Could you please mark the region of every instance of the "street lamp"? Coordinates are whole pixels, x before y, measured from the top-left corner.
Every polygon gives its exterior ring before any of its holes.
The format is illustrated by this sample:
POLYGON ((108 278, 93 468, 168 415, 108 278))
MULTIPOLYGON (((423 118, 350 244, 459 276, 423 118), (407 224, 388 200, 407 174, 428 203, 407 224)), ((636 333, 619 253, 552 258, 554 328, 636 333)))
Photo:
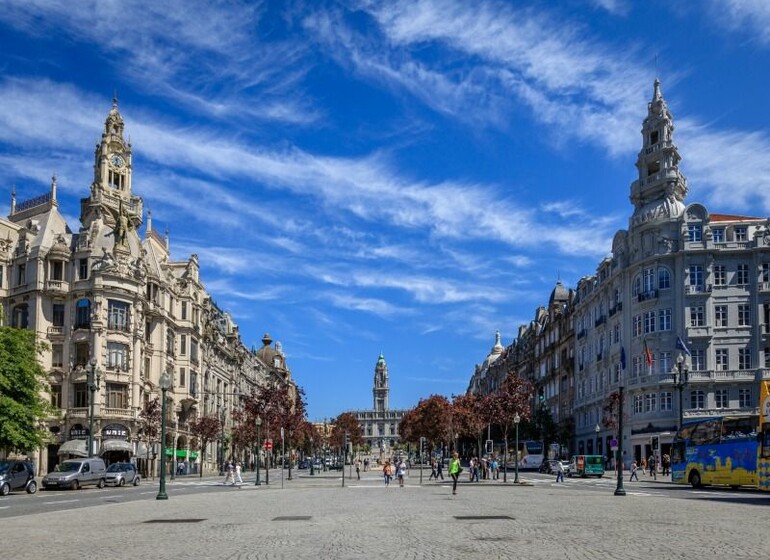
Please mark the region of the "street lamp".
POLYGON ((160 386, 162 393, 161 422, 161 454, 160 485, 156 500, 167 500, 165 475, 166 467, 165 439, 166 431, 166 393, 171 387, 171 378, 167 371, 160 376, 160 386))
POLYGON ((623 392, 624 388, 621 380, 621 383, 618 388, 618 442, 616 459, 617 477, 617 484, 614 493, 615 496, 625 496, 626 494, 623 484, 623 403, 624 399, 623 392))
POLYGON ((99 390, 101 371, 97 366, 97 362, 95 357, 92 357, 90 361, 90 368, 88 376, 88 388, 90 391, 89 429, 88 444, 88 457, 93 457, 93 434, 95 392, 99 390))
POLYGON ((311 436, 310 440, 311 448, 310 473, 310 475, 313 476, 315 475, 314 468, 315 459, 314 452, 313 439, 311 436))
POLYGON ((176 418, 174 421, 173 443, 172 448, 172 459, 171 480, 175 480, 175 473, 177 469, 177 441, 178 425, 178 421, 176 418))
POLYGON ((257 438, 256 466, 256 475, 255 486, 261 485, 260 474, 261 445, 261 430, 262 420, 259 414, 256 418, 257 438))
POLYGON ((596 442, 595 452, 598 456, 599 452, 599 434, 601 429, 598 423, 595 426, 596 442))
POLYGON ((675 368, 671 371, 674 378, 674 387, 679 391, 678 429, 681 431, 683 423, 683 391, 688 382, 689 367, 681 352, 679 353, 677 358, 675 368))
POLYGON ((220 470, 219 475, 222 476, 224 475, 224 460, 225 455, 224 442, 224 430, 226 418, 226 413, 223 407, 220 414, 220 424, 221 428, 220 439, 220 458, 219 462, 220 464, 220 470))
POLYGON ((515 429, 515 475, 514 484, 519 484, 518 461, 518 433, 519 423, 521 419, 520 414, 516 413, 513 420, 514 421, 515 429))

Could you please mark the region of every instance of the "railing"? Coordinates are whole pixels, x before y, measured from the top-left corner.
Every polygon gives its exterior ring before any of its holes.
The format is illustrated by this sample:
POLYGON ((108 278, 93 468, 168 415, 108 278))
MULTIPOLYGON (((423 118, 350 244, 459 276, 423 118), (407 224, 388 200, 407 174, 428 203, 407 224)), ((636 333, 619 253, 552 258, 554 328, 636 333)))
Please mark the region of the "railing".
POLYGON ((61 280, 46 280, 46 290, 52 292, 67 292, 69 289, 69 283, 61 280))
POLYGON ((770 291, 770 282, 760 282, 759 285, 759 290, 765 292, 770 291))
POLYGON ((63 335, 64 333, 64 327, 60 326, 48 326, 47 331, 48 335, 63 335))
POLYGON ((706 293, 706 290, 707 291, 705 286, 701 284, 693 284, 695 285, 690 285, 686 286, 686 293, 689 294, 697 294, 706 293))
POLYGON ((124 332, 131 332, 131 326, 129 321, 122 321, 108 320, 107 330, 112 330, 124 332))
POLYGON ((126 418, 133 418, 134 414, 131 409, 117 408, 105 408, 101 409, 104 416, 108 416, 126 418))
POLYGON ((600 315, 595 321, 595 327, 605 323, 607 318, 606 315, 600 315))
POLYGON ((637 297, 638 298, 638 302, 642 302, 647 300, 654 299, 658 297, 658 289, 653 289, 643 292, 639 293, 637 297))

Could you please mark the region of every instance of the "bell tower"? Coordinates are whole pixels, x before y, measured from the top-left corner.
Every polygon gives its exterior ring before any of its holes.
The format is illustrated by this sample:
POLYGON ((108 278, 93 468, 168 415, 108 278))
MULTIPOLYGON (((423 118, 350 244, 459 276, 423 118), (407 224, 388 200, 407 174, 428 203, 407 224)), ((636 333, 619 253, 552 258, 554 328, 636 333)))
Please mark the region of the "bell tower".
POLYGON ((389 410, 389 392, 388 369, 383 355, 381 352, 376 364, 374 374, 374 386, 373 391, 374 407, 374 411, 379 412, 383 412, 389 410))
POLYGON ((642 129, 643 143, 636 162, 639 177, 631 185, 630 200, 635 208, 631 221, 634 226, 653 220, 676 218, 684 211, 684 200, 688 190, 686 180, 679 169, 678 164, 681 159, 677 148, 673 141, 673 133, 674 129, 673 118, 661 93, 660 82, 657 78, 654 83, 653 99, 648 103, 648 114, 643 123, 642 129))

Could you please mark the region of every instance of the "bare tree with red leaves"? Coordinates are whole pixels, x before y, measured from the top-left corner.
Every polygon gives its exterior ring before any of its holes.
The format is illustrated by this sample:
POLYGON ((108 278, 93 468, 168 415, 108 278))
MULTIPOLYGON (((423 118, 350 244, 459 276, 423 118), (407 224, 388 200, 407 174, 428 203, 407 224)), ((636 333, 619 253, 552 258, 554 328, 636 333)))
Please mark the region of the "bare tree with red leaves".
POLYGON ((222 429, 222 424, 220 419, 215 415, 208 415, 189 422, 190 432, 195 435, 199 444, 199 450, 201 454, 200 469, 200 476, 203 477, 203 468, 205 456, 205 451, 209 443, 216 440, 222 429))

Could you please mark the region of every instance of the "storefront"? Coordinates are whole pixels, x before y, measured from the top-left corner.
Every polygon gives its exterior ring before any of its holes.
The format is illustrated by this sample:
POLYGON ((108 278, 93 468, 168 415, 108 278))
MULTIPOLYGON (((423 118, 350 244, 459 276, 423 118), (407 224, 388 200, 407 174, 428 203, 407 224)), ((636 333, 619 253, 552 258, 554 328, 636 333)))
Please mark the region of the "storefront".
POLYGON ((129 431, 127 427, 121 424, 114 423, 106 426, 101 430, 102 441, 100 455, 104 460, 106 465, 117 462, 129 462, 134 452, 134 446, 128 441, 129 437, 129 431))

